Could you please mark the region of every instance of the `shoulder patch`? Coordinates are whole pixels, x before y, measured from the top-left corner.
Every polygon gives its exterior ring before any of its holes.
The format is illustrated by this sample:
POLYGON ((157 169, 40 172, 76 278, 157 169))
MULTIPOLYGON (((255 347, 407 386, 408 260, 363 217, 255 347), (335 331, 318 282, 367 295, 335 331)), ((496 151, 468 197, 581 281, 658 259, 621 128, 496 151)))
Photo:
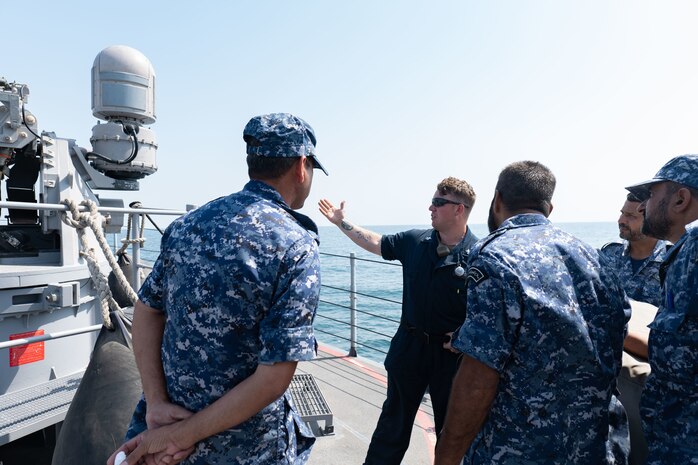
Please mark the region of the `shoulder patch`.
POLYGON ((479 284, 482 281, 488 278, 488 275, 484 272, 476 267, 471 266, 468 270, 467 277, 466 275, 466 280, 468 279, 472 280, 475 284, 479 284))

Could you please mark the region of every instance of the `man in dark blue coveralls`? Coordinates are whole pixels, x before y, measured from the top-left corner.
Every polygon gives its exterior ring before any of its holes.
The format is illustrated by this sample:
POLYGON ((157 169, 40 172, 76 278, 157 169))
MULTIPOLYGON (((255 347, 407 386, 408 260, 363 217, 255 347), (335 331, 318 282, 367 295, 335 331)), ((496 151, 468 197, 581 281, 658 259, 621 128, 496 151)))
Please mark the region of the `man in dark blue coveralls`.
POLYGON ((357 245, 388 260, 399 260, 403 266, 403 297, 401 323, 391 343, 385 362, 388 378, 387 396, 367 453, 365 464, 396 465, 400 463, 409 445, 412 427, 422 399, 428 386, 433 408, 436 431, 440 431, 443 425, 452 380, 457 368, 458 356, 444 347, 465 317, 465 282, 464 269, 469 248, 477 240, 466 224, 475 200, 475 192, 467 182, 449 176, 438 185, 430 205, 432 229, 406 231, 391 235, 381 235, 345 221, 344 201, 338 210, 326 198, 319 202, 320 212, 334 224, 357 245))

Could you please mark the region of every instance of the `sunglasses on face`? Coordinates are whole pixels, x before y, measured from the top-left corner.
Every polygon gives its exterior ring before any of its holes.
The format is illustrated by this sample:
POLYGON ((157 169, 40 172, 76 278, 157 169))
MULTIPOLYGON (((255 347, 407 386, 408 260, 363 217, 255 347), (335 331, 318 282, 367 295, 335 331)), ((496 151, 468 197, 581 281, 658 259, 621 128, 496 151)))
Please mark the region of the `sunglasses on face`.
POLYGON ((457 202, 453 201, 443 198, 436 197, 431 199, 431 205, 438 208, 443 206, 447 204, 462 205, 466 206, 461 202, 457 202))

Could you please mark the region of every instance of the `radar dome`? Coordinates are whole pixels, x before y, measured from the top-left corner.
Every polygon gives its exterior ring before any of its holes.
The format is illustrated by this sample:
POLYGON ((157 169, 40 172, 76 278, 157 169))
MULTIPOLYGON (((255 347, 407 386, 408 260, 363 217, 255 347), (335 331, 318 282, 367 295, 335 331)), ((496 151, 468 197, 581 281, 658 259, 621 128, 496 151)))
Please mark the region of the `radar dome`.
POLYGON ((117 45, 108 47, 99 53, 95 59, 92 69, 92 111, 94 116, 107 121, 117 119, 131 119, 143 124, 153 124, 156 120, 154 105, 154 96, 155 74, 153 67, 147 57, 137 50, 127 46, 117 45))

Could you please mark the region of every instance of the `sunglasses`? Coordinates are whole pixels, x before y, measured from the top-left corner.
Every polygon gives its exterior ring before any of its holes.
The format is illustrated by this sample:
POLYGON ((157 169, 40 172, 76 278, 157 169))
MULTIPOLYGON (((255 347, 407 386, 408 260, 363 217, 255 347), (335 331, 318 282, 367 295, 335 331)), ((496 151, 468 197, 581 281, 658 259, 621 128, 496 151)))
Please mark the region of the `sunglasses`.
POLYGON ((438 208, 443 206, 447 204, 459 205, 463 205, 466 206, 461 202, 457 202, 449 200, 444 198, 434 197, 431 201, 431 205, 438 208))

